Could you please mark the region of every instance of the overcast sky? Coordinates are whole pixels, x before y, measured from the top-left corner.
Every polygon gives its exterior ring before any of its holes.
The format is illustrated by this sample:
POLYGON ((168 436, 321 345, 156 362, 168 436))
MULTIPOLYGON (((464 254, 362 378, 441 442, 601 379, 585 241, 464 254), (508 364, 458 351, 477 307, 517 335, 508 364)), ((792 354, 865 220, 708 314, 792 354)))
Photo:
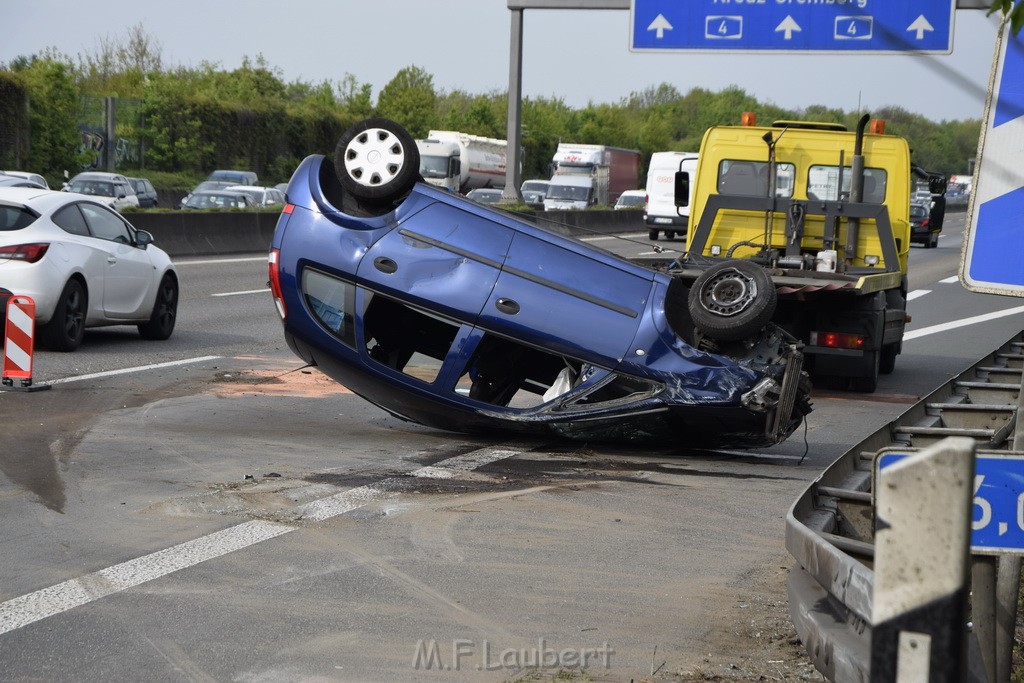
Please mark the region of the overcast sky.
MULTIPOLYGON (((415 64, 430 73, 438 90, 461 89, 475 94, 507 90, 511 14, 505 0, 319 0, 222 2, 216 1, 135 2, 101 6, 76 0, 40 0, 36 2, 1 1, 5 28, 0 47, 0 63, 52 47, 72 56, 96 52, 101 37, 124 41, 129 28, 139 23, 161 48, 165 65, 197 66, 205 60, 231 71, 246 57, 262 56, 288 81, 339 81, 347 72, 373 87, 374 98, 399 69, 415 64)), ((955 20, 954 48, 951 55, 914 56, 633 53, 629 51, 630 11, 527 10, 524 14, 523 96, 558 97, 575 109, 593 103, 613 103, 647 87, 667 82, 683 93, 696 86, 716 91, 734 84, 760 99, 789 109, 818 104, 850 111, 896 105, 936 120, 982 118, 995 37, 995 20, 979 10, 957 10, 955 20)))

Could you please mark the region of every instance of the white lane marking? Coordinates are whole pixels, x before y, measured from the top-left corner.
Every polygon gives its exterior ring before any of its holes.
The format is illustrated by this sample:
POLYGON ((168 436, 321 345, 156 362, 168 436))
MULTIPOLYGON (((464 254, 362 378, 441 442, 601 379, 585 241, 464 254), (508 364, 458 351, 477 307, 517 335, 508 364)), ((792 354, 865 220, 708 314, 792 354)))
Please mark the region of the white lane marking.
MULTIPOLYGON (((70 580, 0 603, 0 635, 169 574, 297 530, 299 526, 258 520, 253 520, 70 580)), ((472 470, 496 461, 513 457, 525 451, 525 446, 489 447, 444 460, 401 476, 388 477, 373 485, 361 486, 302 506, 303 518, 322 521, 364 506, 374 501, 386 499, 415 486, 417 477, 441 478, 472 470)))
POLYGON ((233 292, 219 293, 214 293, 210 296, 217 297, 222 297, 242 295, 256 294, 263 293, 269 293, 271 290, 268 288, 262 288, 264 289, 249 290, 233 292))
POLYGON ((180 261, 174 261, 174 266, 193 265, 223 264, 230 263, 253 262, 261 261, 266 263, 269 256, 261 256, 259 257, 244 257, 202 260, 180 261))
POLYGON ((589 242, 624 239, 632 239, 647 238, 647 233, 627 233, 620 235, 616 234, 581 237, 580 241, 589 242))
POLYGON ((959 283, 959 276, 955 275, 941 280, 938 282, 945 284, 950 284, 959 283))
POLYGON ((1024 306, 1020 306, 1014 308, 990 313, 936 325, 908 332, 904 334, 904 341, 909 341, 914 339, 971 325, 1014 315, 1024 312, 1024 306))
POLYGON ((908 293, 907 297, 907 301, 911 301, 931 293, 932 290, 915 290, 908 293))
POLYGON ((0 635, 46 618, 191 566, 293 531, 298 527, 258 520, 245 523, 83 576, 0 603, 0 635))
POLYGON ((200 363, 221 358, 221 356, 205 356, 199 357, 143 366, 107 371, 52 380, 47 384, 58 384, 82 381, 118 375, 195 363, 200 363))

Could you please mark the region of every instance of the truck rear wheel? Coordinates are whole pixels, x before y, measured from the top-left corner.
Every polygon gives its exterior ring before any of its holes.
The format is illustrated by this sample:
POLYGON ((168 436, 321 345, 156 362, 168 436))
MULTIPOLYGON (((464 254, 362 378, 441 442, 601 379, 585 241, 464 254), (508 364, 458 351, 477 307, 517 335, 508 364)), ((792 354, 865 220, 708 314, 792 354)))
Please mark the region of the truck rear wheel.
POLYGON ((697 329, 710 338, 720 341, 739 341, 755 334, 768 323, 775 310, 777 302, 777 293, 768 273, 757 264, 742 260, 731 260, 716 265, 703 272, 695 281, 688 298, 688 309, 697 329))
POLYGON ((357 199, 382 203, 398 201, 410 191, 419 177, 419 153, 413 138, 403 127, 391 120, 382 118, 371 118, 356 124, 344 132, 338 142, 334 156, 335 171, 343 188, 357 199))

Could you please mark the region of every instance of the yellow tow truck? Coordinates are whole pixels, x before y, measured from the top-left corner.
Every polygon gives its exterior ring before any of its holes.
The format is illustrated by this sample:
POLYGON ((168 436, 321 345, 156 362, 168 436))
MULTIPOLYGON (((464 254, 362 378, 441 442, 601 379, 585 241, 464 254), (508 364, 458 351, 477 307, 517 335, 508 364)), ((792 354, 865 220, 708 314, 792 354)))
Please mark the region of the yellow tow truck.
MULTIPOLYGON (((863 117, 853 132, 840 124, 782 121, 758 127, 755 115, 747 113, 740 126, 715 126, 705 133, 699 153, 685 254, 669 266, 669 273, 689 285, 688 308, 695 327, 711 344, 736 342, 753 334, 770 319, 803 344, 806 368, 817 383, 833 388, 875 392, 879 373, 891 373, 901 349, 906 321, 907 265, 911 234, 909 215, 914 176, 928 179, 931 193, 942 195, 946 178, 912 166, 906 139, 884 133, 884 121, 863 117)), ((677 177, 676 200, 681 207, 689 201, 688 175, 677 177)))

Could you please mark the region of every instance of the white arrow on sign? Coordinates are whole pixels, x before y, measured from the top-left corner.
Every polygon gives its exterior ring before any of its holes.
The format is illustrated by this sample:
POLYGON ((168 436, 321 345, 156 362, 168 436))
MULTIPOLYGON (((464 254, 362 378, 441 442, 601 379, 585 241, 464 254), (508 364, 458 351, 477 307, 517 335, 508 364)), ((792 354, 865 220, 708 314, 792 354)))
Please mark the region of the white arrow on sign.
POLYGON ((922 40, 926 31, 934 31, 934 28, 923 15, 921 15, 905 30, 916 32, 916 40, 922 40))
POLYGON ((664 36, 664 31, 673 29, 673 27, 665 18, 661 13, 651 23, 647 28, 648 31, 656 30, 656 38, 661 40, 664 36))
POLYGON ((802 30, 798 23, 791 16, 787 15, 787 17, 776 27, 775 32, 784 31, 784 40, 791 40, 793 31, 801 32, 802 30))

